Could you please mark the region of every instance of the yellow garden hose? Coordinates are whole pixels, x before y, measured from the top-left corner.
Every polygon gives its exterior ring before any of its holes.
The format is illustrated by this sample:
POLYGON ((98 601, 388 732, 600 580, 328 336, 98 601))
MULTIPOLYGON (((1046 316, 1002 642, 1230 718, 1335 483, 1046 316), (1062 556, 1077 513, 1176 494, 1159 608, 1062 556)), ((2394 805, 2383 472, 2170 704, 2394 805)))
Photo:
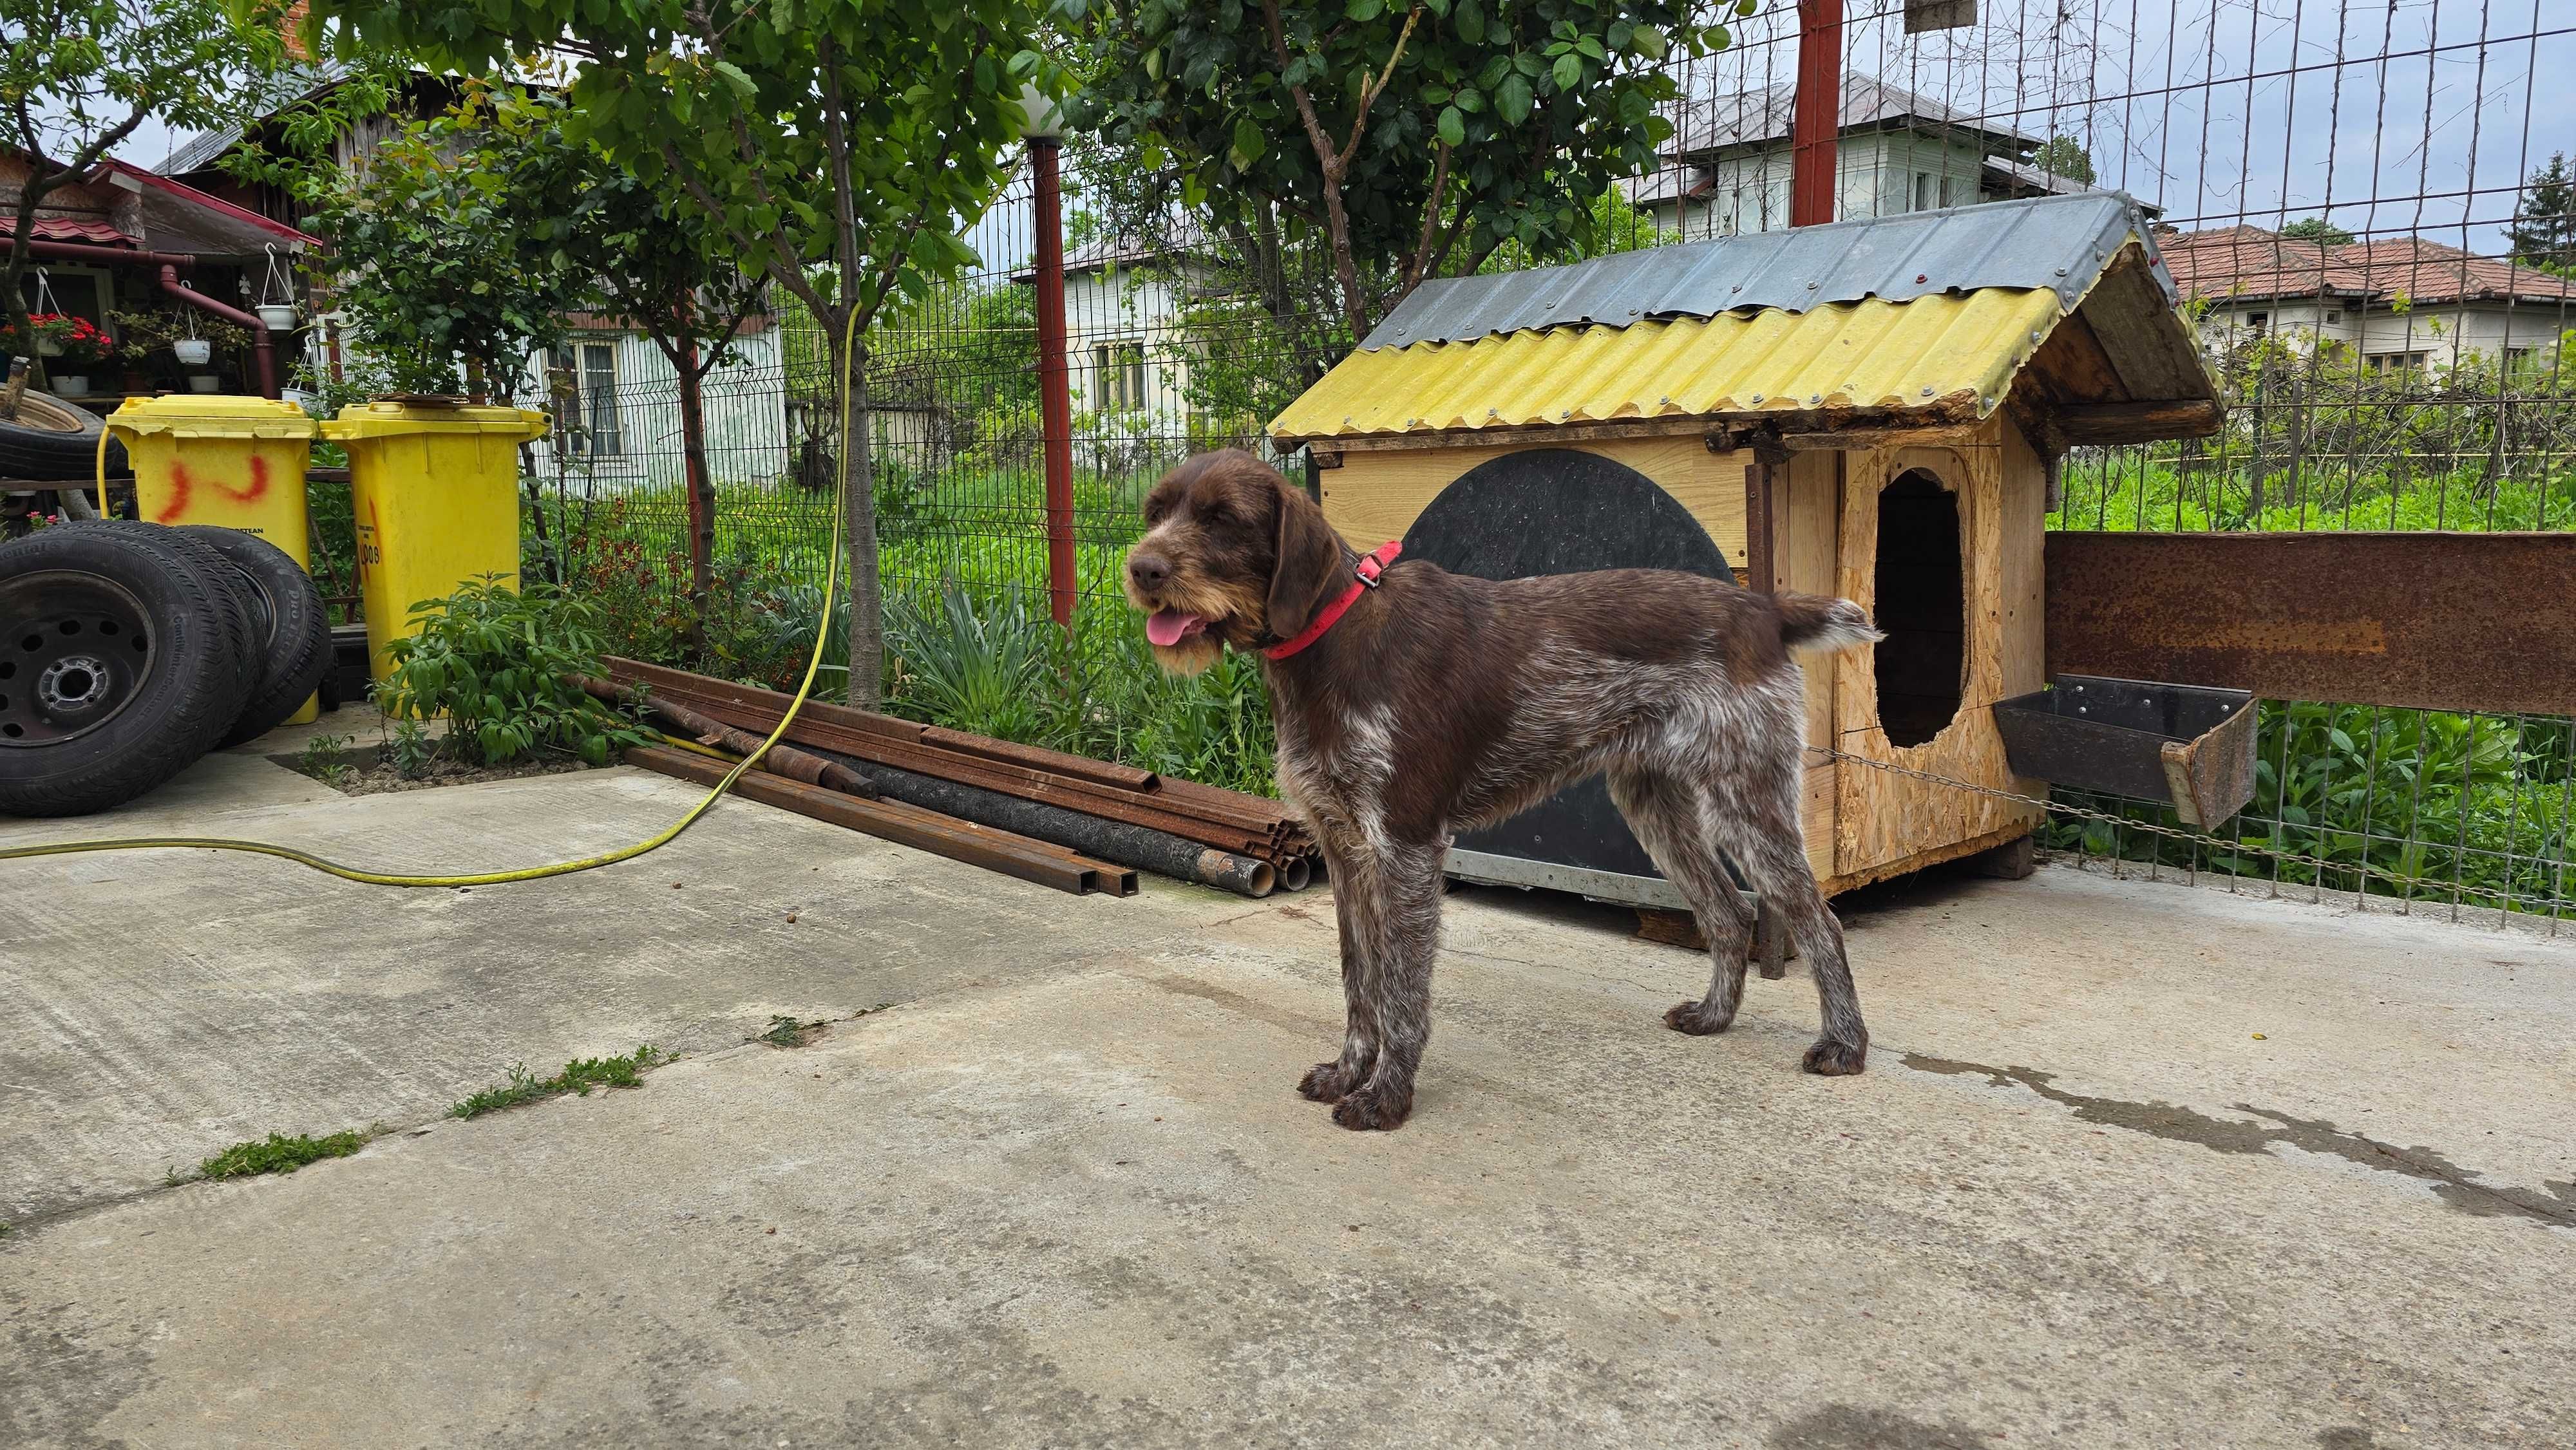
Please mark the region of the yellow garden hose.
MULTIPOLYGON (((648 839, 607 853, 513 870, 443 875, 367 871, 336 863, 306 851, 265 842, 215 837, 146 837, 97 839, 0 849, 0 861, 95 852, 167 849, 203 849, 262 855, 282 859, 352 882, 399 887, 464 887, 536 880, 594 869, 637 858, 671 842, 694 824, 785 735, 809 696, 822 664, 836 594, 845 504, 837 491, 826 578, 813 653, 800 685, 776 728, 681 818, 648 839)), ((840 417, 843 438, 847 440, 852 420, 850 386, 858 309, 853 306, 845 326, 840 417)), ((101 518, 109 517, 104 463, 107 435, 103 427, 96 461, 101 518)), ((724 760, 730 757, 666 735, 671 742, 724 760)))

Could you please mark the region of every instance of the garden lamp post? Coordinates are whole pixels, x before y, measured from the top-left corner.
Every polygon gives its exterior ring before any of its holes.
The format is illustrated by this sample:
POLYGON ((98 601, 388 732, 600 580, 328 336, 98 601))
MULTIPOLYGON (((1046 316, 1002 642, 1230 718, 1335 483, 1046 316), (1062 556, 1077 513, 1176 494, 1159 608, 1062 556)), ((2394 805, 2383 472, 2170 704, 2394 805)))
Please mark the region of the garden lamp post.
POLYGON ((1026 114, 1025 134, 1034 175, 1036 247, 1035 274, 1049 578, 1052 616, 1059 625, 1070 627, 1076 596, 1076 558, 1073 519, 1070 400, 1059 170, 1061 114, 1058 104, 1028 86, 1021 97, 1026 114))

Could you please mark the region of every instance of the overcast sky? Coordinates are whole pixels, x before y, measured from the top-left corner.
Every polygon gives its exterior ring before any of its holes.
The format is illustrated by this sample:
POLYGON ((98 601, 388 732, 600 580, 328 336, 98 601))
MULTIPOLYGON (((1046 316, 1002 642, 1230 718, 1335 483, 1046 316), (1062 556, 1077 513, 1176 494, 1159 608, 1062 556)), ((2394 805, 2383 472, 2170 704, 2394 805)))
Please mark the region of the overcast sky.
MULTIPOLYGON (((2555 151, 2576 152, 2576 4, 2566 0, 1980 0, 1978 26, 1907 38, 1898 20, 1903 0, 1847 0, 1846 66, 2034 134, 2069 133, 2086 141, 2101 181, 2160 204, 2178 225, 2276 224, 2323 210, 2355 233, 2421 234, 2491 253, 2522 178, 2555 151)), ((1795 3, 1780 0, 1738 25, 1738 46, 1691 77, 1702 91, 1788 83, 1795 78, 1795 3)), ((976 230, 973 239, 996 268, 1026 259, 1026 205, 1019 203, 976 230)), ((149 123, 122 148, 124 158, 150 166, 183 139, 149 123)))

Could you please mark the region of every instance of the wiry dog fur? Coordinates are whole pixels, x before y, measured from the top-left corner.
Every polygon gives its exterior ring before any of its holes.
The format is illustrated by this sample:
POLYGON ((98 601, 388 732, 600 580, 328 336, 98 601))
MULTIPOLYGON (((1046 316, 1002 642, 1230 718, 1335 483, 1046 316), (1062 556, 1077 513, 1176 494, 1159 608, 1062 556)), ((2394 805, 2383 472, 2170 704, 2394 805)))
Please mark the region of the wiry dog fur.
MULTIPOLYGON (((1429 983, 1437 948, 1444 858, 1452 832, 1494 823, 1597 771, 1640 842, 1692 904, 1716 963, 1707 995, 1672 1007, 1664 1021, 1685 1034, 1724 1032, 1738 1011, 1751 928, 1720 857, 1729 854, 1787 923, 1819 989, 1824 1031, 1804 1056, 1806 1070, 1829 1075, 1861 1072, 1868 1044, 1840 933, 1805 860, 1799 816, 1805 696, 1791 649, 1849 647, 1882 637, 1850 600, 1755 592, 1682 572, 1621 570, 1493 582, 1402 559, 1320 639, 1286 659, 1265 661, 1277 730, 1280 785, 1314 825, 1334 883, 1348 1019, 1341 1055, 1307 1072, 1299 1088, 1351 1129, 1392 1128, 1405 1121, 1429 1030, 1429 983)), ((1203 670, 1224 646, 1246 651, 1296 636, 1352 583, 1355 559, 1313 502, 1248 452, 1198 455, 1166 474, 1144 504, 1148 531, 1128 556, 1127 595, 1161 632, 1190 631, 1156 652, 1174 672, 1203 670)))

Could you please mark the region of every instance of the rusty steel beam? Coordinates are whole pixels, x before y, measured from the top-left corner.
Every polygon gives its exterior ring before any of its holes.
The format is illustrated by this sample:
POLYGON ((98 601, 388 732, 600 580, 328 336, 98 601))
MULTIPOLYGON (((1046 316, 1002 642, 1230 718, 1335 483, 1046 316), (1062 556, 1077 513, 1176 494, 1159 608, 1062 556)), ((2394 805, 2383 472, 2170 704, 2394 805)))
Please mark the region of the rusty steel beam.
POLYGON ((2050 532, 2045 545, 2047 671, 2245 689, 2265 698, 2505 713, 2576 714, 2576 533, 2378 533, 2178 534, 2050 532))
MULTIPOLYGON (((1100 892, 1122 897, 1136 894, 1137 882, 1134 870, 1071 853, 1059 847, 898 802, 862 799, 817 786, 756 772, 744 774, 732 789, 740 796, 893 842, 1073 894, 1100 892)), ((710 787, 723 779, 730 768, 722 762, 663 747, 639 747, 625 751, 624 762, 710 787)))

